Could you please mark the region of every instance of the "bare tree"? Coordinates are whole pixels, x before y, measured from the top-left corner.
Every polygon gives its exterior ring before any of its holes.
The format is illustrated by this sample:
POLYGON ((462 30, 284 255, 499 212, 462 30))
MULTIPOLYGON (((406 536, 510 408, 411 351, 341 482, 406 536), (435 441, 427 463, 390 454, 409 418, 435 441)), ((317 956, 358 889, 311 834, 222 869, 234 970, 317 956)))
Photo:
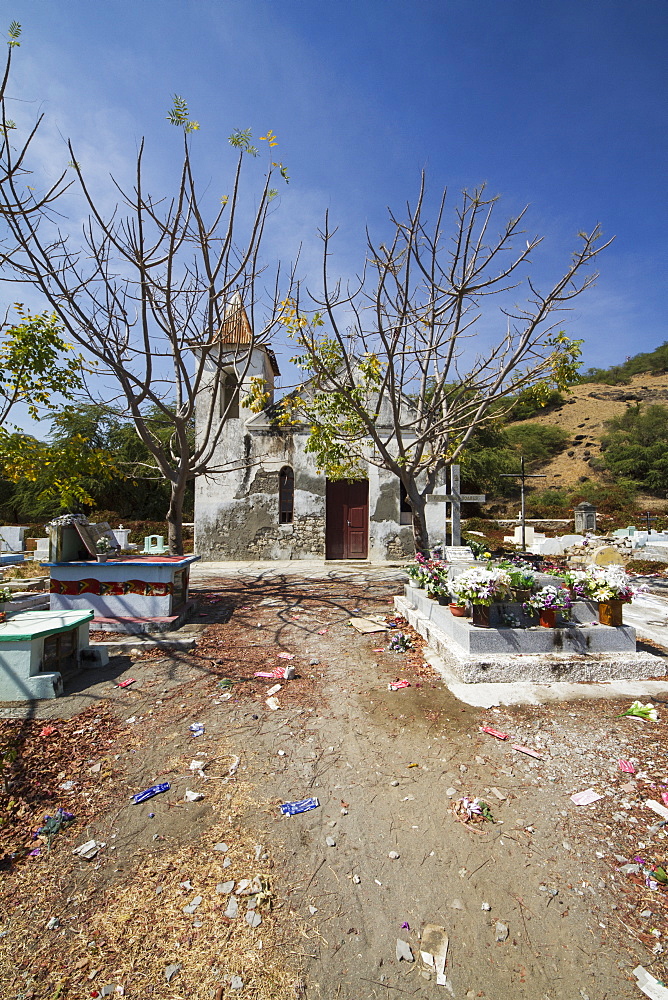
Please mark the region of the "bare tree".
MULTIPOLYGON (((25 138, 19 139, 16 123, 7 113, 7 103, 6 98, 14 50, 20 46, 21 25, 13 20, 9 26, 7 40, 8 49, 4 68, 0 81, 0 183, 17 182, 29 175, 26 159, 33 141, 43 119, 43 115, 39 115, 25 138)), ((38 212, 55 201, 69 186, 66 180, 66 170, 58 177, 38 199, 33 192, 23 191, 20 200, 11 207, 11 211, 17 210, 29 212, 38 212)), ((4 203, 0 206, 0 217, 6 215, 7 207, 4 203)), ((15 191, 20 190, 17 184, 15 191)))
POLYGON ((495 233, 491 223, 497 199, 486 196, 484 188, 465 193, 456 211, 453 235, 446 243, 442 231, 446 201, 443 195, 431 230, 424 221, 424 177, 416 204, 402 221, 390 212, 392 240, 377 245, 367 233, 368 252, 363 273, 352 291, 329 277, 333 235, 328 219, 321 234, 324 246, 322 292, 309 298, 316 312, 302 312, 296 299, 282 319, 302 351, 301 366, 310 378, 302 392, 288 398, 286 407, 312 427, 308 448, 316 454, 319 467, 334 479, 363 477, 369 463, 390 470, 402 481, 412 509, 416 548, 425 552, 429 545, 425 509, 426 497, 441 481, 445 466, 459 457, 476 428, 495 417, 518 392, 529 387, 564 386, 576 376, 581 341, 572 341, 560 330, 558 317, 598 276, 587 269, 604 247, 598 225, 590 234, 579 233, 580 242, 562 276, 544 292, 525 272, 542 238, 524 239, 521 228, 526 209, 495 233), (511 304, 521 287, 524 305, 511 304), (483 320, 489 346, 481 347, 483 320), (523 246, 512 250, 519 237, 523 246))
MULTIPOLYGON (((5 274, 33 285, 43 295, 67 333, 97 363, 96 398, 132 419, 160 474, 171 483, 171 499, 167 515, 170 552, 182 553, 183 503, 187 484, 198 476, 225 470, 213 461, 226 419, 238 405, 238 388, 247 373, 253 348, 267 340, 274 325, 278 299, 279 270, 258 280, 263 270, 259 254, 274 192, 271 186, 275 173, 288 177, 279 162, 268 167, 251 217, 242 213, 240 188, 243 161, 258 154, 249 131, 238 131, 229 139, 239 154, 229 193, 210 210, 211 194, 201 195, 194 177, 190 134, 200 126, 189 119, 186 103, 176 96, 169 120, 183 129, 183 152, 173 196, 157 199, 145 190, 143 141, 137 154, 134 185, 128 191, 112 180, 120 200, 110 218, 102 214, 69 142, 71 165, 89 214, 80 239, 68 234, 48 203, 31 198, 13 161, 11 147, 5 146, 7 169, 0 181, 0 204, 9 234, 4 253, 5 274), (193 428, 196 400, 202 433, 195 438, 193 428), (240 337, 236 335, 245 311, 250 320, 240 337), (229 345, 223 362, 218 347, 221 341, 229 345)), ((275 135, 267 133, 268 146, 276 145, 275 135)))

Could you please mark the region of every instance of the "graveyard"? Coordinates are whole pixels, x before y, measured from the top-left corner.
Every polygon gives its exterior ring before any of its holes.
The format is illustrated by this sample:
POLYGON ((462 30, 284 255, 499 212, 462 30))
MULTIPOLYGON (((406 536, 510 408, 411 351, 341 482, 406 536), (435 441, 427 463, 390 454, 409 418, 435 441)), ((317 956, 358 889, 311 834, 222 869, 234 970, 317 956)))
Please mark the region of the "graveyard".
POLYGON ((201 2, 184 12, 168 0, 157 17, 148 5, 30 5, 21 0, 5 28, 0 93, 0 275, 6 295, 0 333, 0 998, 16 1000, 433 1000, 668 1000, 668 344, 665 337, 662 102, 667 20, 659 5, 465 5, 364 1, 356 6, 201 2))
POLYGON ((462 519, 463 496, 455 469, 446 493, 431 503, 445 523, 444 543, 427 556, 398 563, 204 564, 195 556, 169 556, 159 535, 148 535, 131 551, 124 530, 72 516, 59 517, 33 555, 17 531, 6 549, 42 588, 11 593, 0 628, 0 747, 21 747, 5 767, 15 804, 0 835, 5 899, 30 953, 46 933, 51 964, 40 973, 16 953, 16 932, 0 940, 14 967, 6 983, 25 975, 35 998, 50 998, 63 982, 70 994, 121 986, 129 997, 162 978, 169 989, 197 970, 204 991, 229 995, 233 976, 251 996, 292 997, 318 988, 329 997, 341 982, 351 999, 361 979, 381 974, 387 987, 431 988, 416 960, 420 942, 409 929, 438 914, 451 939, 446 979, 457 996, 503 989, 530 1000, 550 989, 555 967, 569 989, 593 989, 582 973, 582 941, 612 997, 627 998, 635 967, 662 969, 655 931, 664 921, 663 891, 644 884, 663 860, 664 829, 644 803, 661 789, 667 651, 645 637, 643 618, 625 621, 645 592, 632 570, 637 552, 660 552, 665 536, 649 523, 601 532, 590 504, 551 535, 515 519, 502 550, 492 553, 462 519), (472 829, 458 811, 477 794, 493 818, 472 829), (599 599, 602 585, 618 585, 620 618, 605 620, 599 599), (73 817, 51 842, 37 831, 54 809, 73 817), (318 806, 276 825, 281 803, 299 802, 311 794, 318 806), (539 620, 538 599, 547 589, 565 595, 548 623, 539 620), (657 706, 659 723, 624 716, 631 704, 657 706), (162 783, 166 790, 136 805, 127 797, 162 783), (64 876, 79 885, 75 904, 57 889, 64 876), (41 748, 47 759, 37 782, 33 764, 41 748), (633 762, 630 778, 616 767, 619 755, 633 762), (61 936, 69 925, 86 928, 82 938, 61 936), (574 805, 583 789, 594 797, 590 806, 574 805), (129 942, 127 922, 145 931, 129 942), (636 862, 638 831, 645 869, 636 862), (395 956, 398 938, 410 963, 395 956), (477 604, 484 583, 491 595, 477 604))
POLYGON ((165 981, 165 970, 180 965, 164 994, 186 996, 196 971, 204 994, 238 975, 250 995, 299 996, 294 986, 353 996, 362 976, 404 989, 435 989, 423 976, 415 927, 439 914, 451 938, 447 979, 457 995, 504 990, 527 1000, 551 989, 556 967, 568 990, 594 991, 593 971, 612 997, 631 998, 637 964, 661 971, 652 929, 663 926, 664 892, 646 888, 642 875, 618 872, 636 856, 641 836, 646 864, 661 862, 665 833, 643 801, 656 795, 649 783, 661 782, 666 739, 661 681, 626 681, 628 693, 595 698, 588 683, 566 701, 476 708, 452 695, 421 635, 396 614, 396 594, 405 594, 403 567, 264 567, 261 578, 250 567, 223 578, 221 568, 195 563, 190 581, 198 612, 183 629, 195 641, 190 647, 164 644, 131 646, 68 683, 62 697, 2 706, 0 740, 14 733, 26 764, 9 768, 16 808, 0 833, 4 905, 14 914, 0 951, 13 959, 13 983, 22 978, 37 996, 50 997, 63 981, 71 994, 119 983, 130 997, 165 981), (467 795, 485 798, 494 817, 471 830, 455 818, 452 805, 467 795), (58 807, 76 818, 49 843, 31 833, 58 807), (659 724, 623 716, 634 696, 658 706, 659 724), (248 911, 243 886, 262 875, 271 899, 248 911), (320 805, 305 814, 281 818, 279 805, 315 795, 320 805), (604 798, 588 806, 575 806, 569 796, 591 786, 604 798), (361 617, 385 623, 385 631, 360 634, 348 623, 361 617), (169 790, 135 806, 130 796, 162 781, 169 790), (416 961, 396 961, 396 938, 404 939, 416 961), (94 857, 86 861, 71 852, 92 838, 94 857), (392 652, 392 636, 400 631, 408 641, 406 652, 392 652), (618 756, 636 761, 634 776, 618 771, 618 756), (45 947, 49 963, 38 970, 30 955, 45 947), (499 922, 509 929, 507 943, 495 941, 499 922), (292 680, 277 679, 285 665, 294 667, 292 680), (247 923, 246 912, 258 912, 258 926, 247 923))

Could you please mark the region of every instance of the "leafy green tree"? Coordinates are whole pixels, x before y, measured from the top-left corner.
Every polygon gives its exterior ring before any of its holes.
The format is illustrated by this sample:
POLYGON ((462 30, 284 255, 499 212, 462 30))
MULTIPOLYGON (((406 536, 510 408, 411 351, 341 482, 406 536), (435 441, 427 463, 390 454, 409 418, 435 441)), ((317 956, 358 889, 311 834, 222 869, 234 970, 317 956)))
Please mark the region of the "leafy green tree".
POLYGON ((61 338, 62 329, 55 314, 44 313, 32 315, 24 310, 22 304, 15 304, 19 321, 3 327, 0 331, 0 426, 4 427, 13 408, 18 404, 25 404, 31 417, 37 420, 42 410, 55 411, 58 407, 57 397, 71 399, 74 393, 84 388, 82 356, 73 354, 72 347, 61 338))
POLYGON ((528 463, 534 465, 548 462, 566 447, 570 439, 569 434, 560 427, 535 423, 528 423, 519 425, 509 424, 505 430, 505 437, 510 446, 523 455, 528 463))
POLYGON ((528 420, 535 416, 561 407, 565 401, 565 394, 556 389, 548 390, 539 394, 531 389, 522 392, 513 400, 509 400, 510 406, 507 416, 509 422, 528 420))
MULTIPOLYGON (((111 409, 92 404, 67 405, 52 417, 49 439, 39 452, 34 443, 27 456, 24 444, 23 460, 15 469, 12 481, 0 479, 0 516, 15 520, 29 520, 53 517, 62 510, 61 498, 54 488, 54 456, 60 453, 83 460, 78 462, 76 472, 77 494, 69 499, 87 511, 112 512, 122 519, 162 520, 169 500, 169 488, 137 434, 133 422, 124 419, 111 409), (102 475, 97 463, 105 455, 107 460, 107 467, 102 475), (89 457, 89 450, 98 457, 93 464, 89 457), (34 458, 29 469, 25 463, 28 456, 34 458)), ((189 488, 185 502, 185 514, 192 516, 194 492, 189 488)), ((156 432, 169 435, 169 428, 160 427, 161 415, 155 414, 156 432)))
POLYGON ((27 482, 35 485, 35 509, 50 508, 52 503, 60 510, 74 511, 94 501, 87 487, 87 482, 109 480, 117 473, 111 453, 90 446, 90 442, 78 435, 74 435, 67 440, 54 445, 20 433, 4 434, 0 459, 3 477, 13 483, 27 482))

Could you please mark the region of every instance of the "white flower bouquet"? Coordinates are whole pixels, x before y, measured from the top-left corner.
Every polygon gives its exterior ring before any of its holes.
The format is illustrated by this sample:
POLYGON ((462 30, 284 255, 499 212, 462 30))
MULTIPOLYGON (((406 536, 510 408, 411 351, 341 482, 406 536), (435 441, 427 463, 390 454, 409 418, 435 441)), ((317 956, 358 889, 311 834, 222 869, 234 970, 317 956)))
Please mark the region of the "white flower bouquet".
POLYGON ((464 572, 450 583, 450 592, 459 604, 468 603, 489 606, 496 600, 504 598, 508 594, 511 583, 509 574, 503 569, 491 569, 475 567, 464 572))
POLYGON ((584 596, 596 602, 603 603, 613 600, 631 601, 634 592, 630 585, 628 576, 622 566, 614 566, 604 567, 592 566, 586 570, 584 579, 578 585, 584 596))

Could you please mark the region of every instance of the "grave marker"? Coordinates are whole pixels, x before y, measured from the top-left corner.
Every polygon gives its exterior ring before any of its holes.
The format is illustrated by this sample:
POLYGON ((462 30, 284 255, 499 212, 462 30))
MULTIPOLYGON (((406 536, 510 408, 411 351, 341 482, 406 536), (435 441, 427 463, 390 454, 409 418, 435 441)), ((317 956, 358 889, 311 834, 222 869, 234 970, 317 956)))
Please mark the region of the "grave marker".
POLYGON ((452 464, 450 468, 450 494, 426 494, 427 503, 446 503, 445 524, 445 541, 449 538, 451 547, 461 547, 461 502, 468 502, 485 503, 486 495, 461 494, 460 487, 460 464, 452 464), (448 532, 448 522, 450 522, 450 532, 448 532))

